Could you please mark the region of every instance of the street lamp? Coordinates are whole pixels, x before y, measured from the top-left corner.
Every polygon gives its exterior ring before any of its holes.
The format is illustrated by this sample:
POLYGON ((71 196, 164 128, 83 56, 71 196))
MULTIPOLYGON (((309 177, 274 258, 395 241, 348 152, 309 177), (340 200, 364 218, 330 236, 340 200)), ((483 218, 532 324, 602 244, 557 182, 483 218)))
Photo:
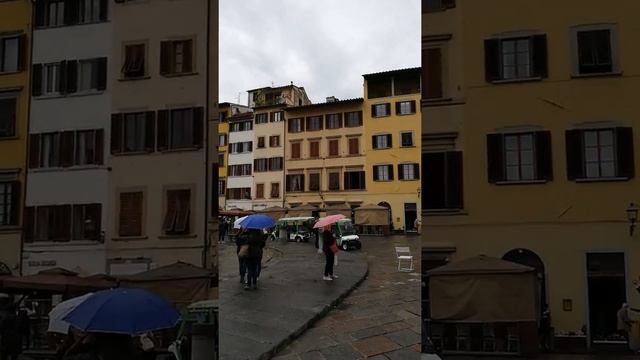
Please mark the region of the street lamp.
POLYGON ((634 229, 635 229, 638 218, 638 213, 640 209, 635 203, 630 203, 629 207, 626 209, 627 217, 628 220, 630 224, 629 232, 630 230, 630 236, 633 236, 634 229))

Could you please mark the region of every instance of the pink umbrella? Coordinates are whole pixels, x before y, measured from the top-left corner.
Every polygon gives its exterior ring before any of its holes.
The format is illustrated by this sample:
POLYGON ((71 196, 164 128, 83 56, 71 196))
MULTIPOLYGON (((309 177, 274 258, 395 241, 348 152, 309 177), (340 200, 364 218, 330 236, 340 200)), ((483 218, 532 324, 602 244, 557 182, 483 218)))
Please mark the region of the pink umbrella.
POLYGON ((341 214, 338 214, 334 215, 330 215, 322 218, 318 220, 315 224, 313 228, 323 228, 337 222, 342 219, 347 218, 343 215, 341 214))

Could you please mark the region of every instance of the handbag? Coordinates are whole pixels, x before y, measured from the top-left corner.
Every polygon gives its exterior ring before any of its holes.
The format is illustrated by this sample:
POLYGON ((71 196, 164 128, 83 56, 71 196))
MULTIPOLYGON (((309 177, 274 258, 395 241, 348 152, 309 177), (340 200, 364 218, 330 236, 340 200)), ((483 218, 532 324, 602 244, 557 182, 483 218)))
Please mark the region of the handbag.
POLYGON ((330 249, 335 255, 338 251, 338 250, 337 246, 335 242, 334 241, 330 247, 330 249))
POLYGON ((249 246, 248 244, 244 244, 243 246, 242 244, 238 253, 238 257, 242 258, 247 256, 249 251, 249 246))

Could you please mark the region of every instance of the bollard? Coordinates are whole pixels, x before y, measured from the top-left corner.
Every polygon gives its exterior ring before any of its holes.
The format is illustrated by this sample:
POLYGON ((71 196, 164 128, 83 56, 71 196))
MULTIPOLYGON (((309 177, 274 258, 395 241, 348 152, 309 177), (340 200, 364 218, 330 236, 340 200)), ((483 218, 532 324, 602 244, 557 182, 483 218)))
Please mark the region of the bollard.
POLYGON ((217 360, 218 358, 216 351, 217 337, 217 328, 215 324, 193 324, 191 328, 192 340, 191 360, 217 360))

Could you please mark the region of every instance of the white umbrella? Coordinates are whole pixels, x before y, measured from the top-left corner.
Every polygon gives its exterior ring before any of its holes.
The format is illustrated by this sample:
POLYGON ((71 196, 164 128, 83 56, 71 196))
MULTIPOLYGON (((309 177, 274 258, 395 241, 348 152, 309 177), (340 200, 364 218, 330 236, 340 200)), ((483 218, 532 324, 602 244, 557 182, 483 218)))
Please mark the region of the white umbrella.
POLYGON ((49 314, 49 321, 48 332, 52 332, 64 334, 67 334, 69 330, 70 324, 62 319, 79 305, 91 296, 93 295, 93 293, 89 293, 84 295, 67 300, 60 303, 51 310, 49 314))
POLYGON ((248 217, 246 216, 244 216, 234 221, 234 229, 238 229, 241 228, 240 223, 246 218, 248 217))

